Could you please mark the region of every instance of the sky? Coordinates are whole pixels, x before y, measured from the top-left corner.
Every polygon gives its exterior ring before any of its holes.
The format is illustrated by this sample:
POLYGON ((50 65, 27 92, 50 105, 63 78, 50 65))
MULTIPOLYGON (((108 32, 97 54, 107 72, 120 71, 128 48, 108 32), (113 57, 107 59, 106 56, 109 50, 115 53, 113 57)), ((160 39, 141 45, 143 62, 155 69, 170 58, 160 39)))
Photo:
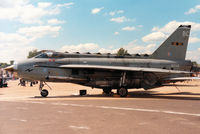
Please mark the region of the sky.
POLYGON ((128 50, 128 52, 132 54, 136 53, 145 54, 150 54, 155 51, 162 42, 181 24, 192 25, 192 28, 186 58, 200 63, 200 0, 169 0, 165 1, 161 0, 115 0, 39 0, 0 0, 0 62, 5 62, 9 63, 11 60, 18 61, 26 59, 28 52, 35 49, 40 50, 52 50, 64 52, 90 52, 94 53, 98 52, 105 53, 115 53, 118 49, 122 47, 128 50))

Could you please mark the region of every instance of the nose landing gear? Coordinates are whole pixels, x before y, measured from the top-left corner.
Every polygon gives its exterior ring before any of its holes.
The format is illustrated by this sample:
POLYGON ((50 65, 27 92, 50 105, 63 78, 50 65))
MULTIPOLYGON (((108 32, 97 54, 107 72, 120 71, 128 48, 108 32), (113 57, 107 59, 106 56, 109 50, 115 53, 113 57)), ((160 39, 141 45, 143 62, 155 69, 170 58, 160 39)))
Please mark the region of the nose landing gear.
POLYGON ((49 93, 48 94, 48 90, 44 89, 40 92, 40 93, 42 97, 47 97, 49 93))
POLYGON ((47 97, 49 93, 48 90, 44 89, 41 89, 44 87, 44 83, 46 85, 51 89, 52 88, 45 83, 46 82, 40 81, 39 90, 42 97, 47 97))

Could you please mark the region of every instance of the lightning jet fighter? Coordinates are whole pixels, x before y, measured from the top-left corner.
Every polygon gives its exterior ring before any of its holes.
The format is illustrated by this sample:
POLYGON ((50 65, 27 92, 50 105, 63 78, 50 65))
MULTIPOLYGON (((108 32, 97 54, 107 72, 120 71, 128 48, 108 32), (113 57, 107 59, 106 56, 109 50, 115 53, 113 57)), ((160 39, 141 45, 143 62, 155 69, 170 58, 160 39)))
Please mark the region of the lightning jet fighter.
POLYGON ((40 81, 39 89, 42 97, 46 97, 48 95, 48 91, 43 88, 45 82, 68 82, 101 89, 107 94, 111 93, 112 89, 116 89, 118 94, 122 97, 126 97, 128 94, 128 89, 135 88, 144 88, 145 90, 163 86, 163 84, 176 81, 181 81, 191 79, 192 62, 188 60, 185 60, 186 53, 191 26, 189 25, 180 25, 160 46, 151 56, 146 55, 142 56, 137 55, 133 56, 133 55, 118 56, 111 54, 101 54, 99 53, 95 54, 85 53, 87 54, 74 53, 48 52, 44 52, 32 58, 18 63, 13 66, 7 67, 6 70, 15 71, 20 78, 36 81, 40 81))

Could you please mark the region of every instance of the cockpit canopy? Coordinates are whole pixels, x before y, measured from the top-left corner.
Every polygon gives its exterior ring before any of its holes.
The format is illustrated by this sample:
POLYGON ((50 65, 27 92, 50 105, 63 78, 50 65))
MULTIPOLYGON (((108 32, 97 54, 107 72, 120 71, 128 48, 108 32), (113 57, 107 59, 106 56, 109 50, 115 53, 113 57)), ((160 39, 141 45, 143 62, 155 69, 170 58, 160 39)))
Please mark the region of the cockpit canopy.
POLYGON ((65 58, 65 55, 61 53, 55 52, 45 52, 41 53, 34 57, 35 58, 65 58))

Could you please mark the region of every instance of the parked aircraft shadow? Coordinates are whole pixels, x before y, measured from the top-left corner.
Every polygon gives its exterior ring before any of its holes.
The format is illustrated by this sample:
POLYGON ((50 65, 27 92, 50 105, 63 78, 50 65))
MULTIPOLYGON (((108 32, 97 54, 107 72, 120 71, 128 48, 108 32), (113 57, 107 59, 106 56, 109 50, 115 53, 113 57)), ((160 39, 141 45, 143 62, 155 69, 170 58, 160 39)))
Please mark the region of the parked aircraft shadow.
POLYGON ((148 98, 163 99, 168 99, 183 100, 200 100, 200 93, 185 92, 169 93, 157 93, 153 91, 154 92, 150 91, 138 91, 134 92, 129 92, 129 97, 132 98, 148 98))
MULTIPOLYGON (((163 99, 186 100, 200 100, 200 93, 185 92, 169 93, 159 93, 156 91, 130 91, 128 97, 123 97, 125 98, 118 96, 120 95, 115 94, 111 95, 100 94, 90 95, 79 96, 79 95, 60 96, 50 96, 46 97, 49 99, 58 98, 93 98, 97 97, 102 98, 119 98, 123 99, 130 98, 137 98, 158 99, 163 99)), ((32 99, 35 98, 42 98, 40 99, 44 98, 40 96, 34 96, 36 97, 31 97, 32 99)))

